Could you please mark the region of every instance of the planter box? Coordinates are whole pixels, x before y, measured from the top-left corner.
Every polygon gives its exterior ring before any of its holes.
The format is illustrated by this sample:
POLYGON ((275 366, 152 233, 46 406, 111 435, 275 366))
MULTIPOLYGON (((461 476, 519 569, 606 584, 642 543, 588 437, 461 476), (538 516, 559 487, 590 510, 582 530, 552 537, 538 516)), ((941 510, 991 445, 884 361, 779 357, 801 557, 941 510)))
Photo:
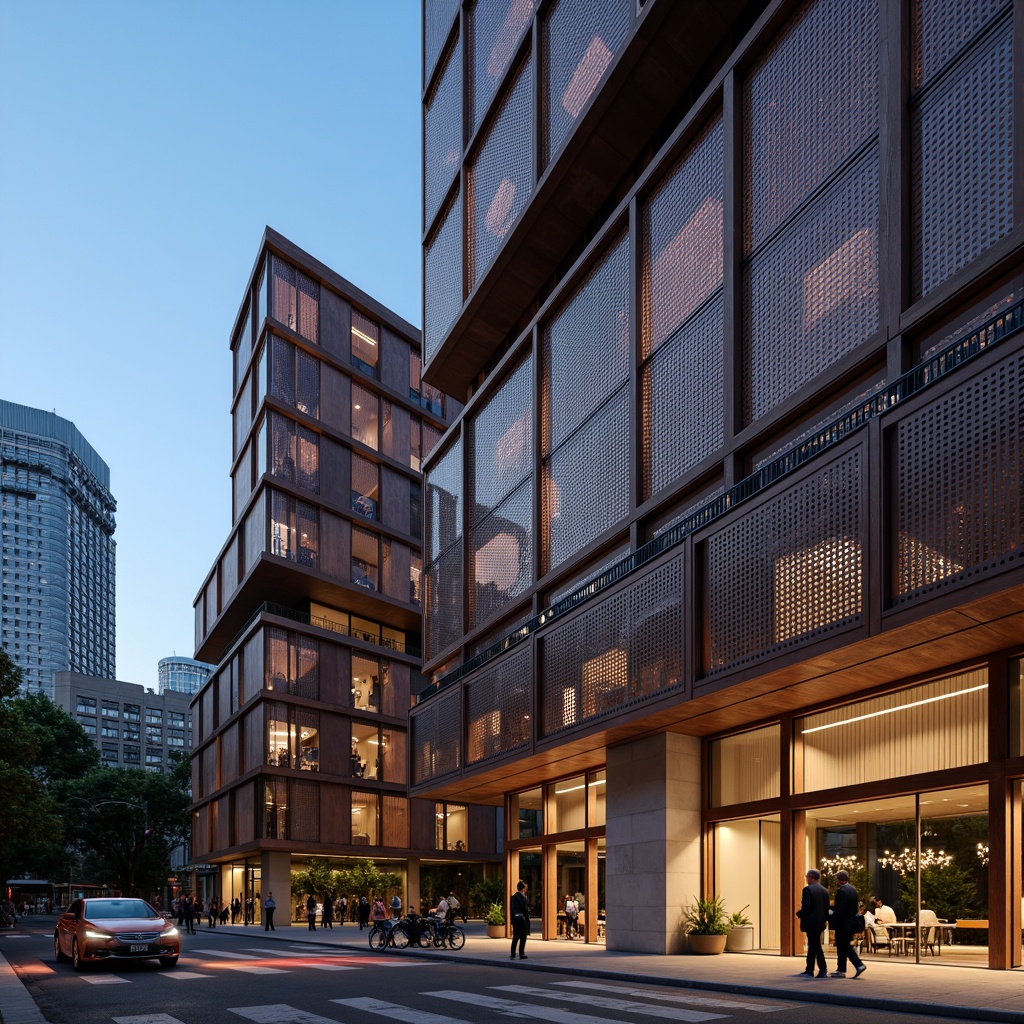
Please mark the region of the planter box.
POLYGON ((711 955, 720 954, 725 950, 727 935, 699 935, 690 933, 688 937, 689 950, 694 955, 711 955))
POLYGON ((506 925, 500 925, 486 924, 486 933, 488 938, 506 938, 506 925))
POLYGON ((754 929, 752 924, 745 926, 736 926, 729 931, 725 947, 726 951, 748 951, 753 949, 753 937, 754 929))

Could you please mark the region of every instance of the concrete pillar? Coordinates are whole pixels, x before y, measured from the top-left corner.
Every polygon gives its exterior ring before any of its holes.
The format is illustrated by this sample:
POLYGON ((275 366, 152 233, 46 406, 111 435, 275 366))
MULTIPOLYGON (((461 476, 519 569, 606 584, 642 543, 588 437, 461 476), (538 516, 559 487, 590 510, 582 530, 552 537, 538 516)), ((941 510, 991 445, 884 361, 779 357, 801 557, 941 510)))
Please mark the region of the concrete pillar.
POLYGON ((421 905, 421 863, 419 858, 410 857, 407 862, 406 877, 406 901, 405 908, 406 912, 415 912, 419 913, 421 905))
POLYGON ((291 859, 289 852, 261 851, 261 892, 263 902, 272 892, 276 905, 274 920, 275 928, 288 927, 292 924, 291 859))
POLYGON ((607 749, 607 786, 606 935, 607 949, 657 954, 679 953, 683 945, 682 924, 683 909, 700 891, 701 859, 700 816, 700 740, 667 732, 607 749))

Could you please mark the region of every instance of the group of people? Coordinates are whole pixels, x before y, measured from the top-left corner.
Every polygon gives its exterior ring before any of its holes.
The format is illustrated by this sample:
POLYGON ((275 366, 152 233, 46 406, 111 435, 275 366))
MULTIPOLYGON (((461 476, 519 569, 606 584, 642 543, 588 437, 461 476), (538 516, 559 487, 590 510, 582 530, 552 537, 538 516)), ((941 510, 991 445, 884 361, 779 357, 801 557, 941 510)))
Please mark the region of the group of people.
POLYGON ((827 887, 821 884, 821 873, 812 867, 806 874, 806 885, 802 891, 801 906, 796 913, 800 920, 800 930, 806 934, 806 966, 802 974, 808 976, 846 978, 849 964, 854 967, 854 978, 860 977, 867 968, 853 947, 853 936, 868 929, 884 928, 885 924, 896 922, 895 912, 878 897, 872 897, 873 911, 865 911, 856 888, 851 884, 848 872, 841 870, 836 874, 837 888, 833 902, 827 887), (822 942, 822 934, 829 925, 833 929, 837 961, 836 970, 829 974, 822 942))

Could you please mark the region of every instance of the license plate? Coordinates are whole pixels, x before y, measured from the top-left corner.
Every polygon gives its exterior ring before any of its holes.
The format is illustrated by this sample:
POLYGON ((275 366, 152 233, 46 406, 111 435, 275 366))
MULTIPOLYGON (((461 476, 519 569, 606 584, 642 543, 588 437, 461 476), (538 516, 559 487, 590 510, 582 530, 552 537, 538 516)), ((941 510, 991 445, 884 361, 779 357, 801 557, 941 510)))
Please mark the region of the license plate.
POLYGON ((130 953, 143 953, 149 951, 149 944, 131 944, 129 950, 130 953))

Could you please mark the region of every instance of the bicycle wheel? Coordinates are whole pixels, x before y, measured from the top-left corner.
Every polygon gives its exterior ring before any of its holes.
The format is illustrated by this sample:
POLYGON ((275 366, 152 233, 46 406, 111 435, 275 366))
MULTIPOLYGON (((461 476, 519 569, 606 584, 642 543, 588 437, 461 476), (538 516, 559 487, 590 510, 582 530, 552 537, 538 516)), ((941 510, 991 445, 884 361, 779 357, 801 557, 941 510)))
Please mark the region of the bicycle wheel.
POLYGON ((437 936, 435 929, 429 926, 423 926, 419 934, 419 944, 421 948, 427 948, 438 945, 437 936))
POLYGON ((387 942, 387 936, 383 928, 375 925, 370 931, 368 938, 370 948, 376 951, 381 951, 385 949, 387 942))
POLYGON ((455 950, 461 949, 465 943, 465 934, 461 927, 453 925, 447 929, 445 934, 448 945, 455 950))
POLYGON ((400 925, 396 925, 391 930, 391 945, 399 949, 404 949, 410 944, 410 937, 404 926, 400 925))

